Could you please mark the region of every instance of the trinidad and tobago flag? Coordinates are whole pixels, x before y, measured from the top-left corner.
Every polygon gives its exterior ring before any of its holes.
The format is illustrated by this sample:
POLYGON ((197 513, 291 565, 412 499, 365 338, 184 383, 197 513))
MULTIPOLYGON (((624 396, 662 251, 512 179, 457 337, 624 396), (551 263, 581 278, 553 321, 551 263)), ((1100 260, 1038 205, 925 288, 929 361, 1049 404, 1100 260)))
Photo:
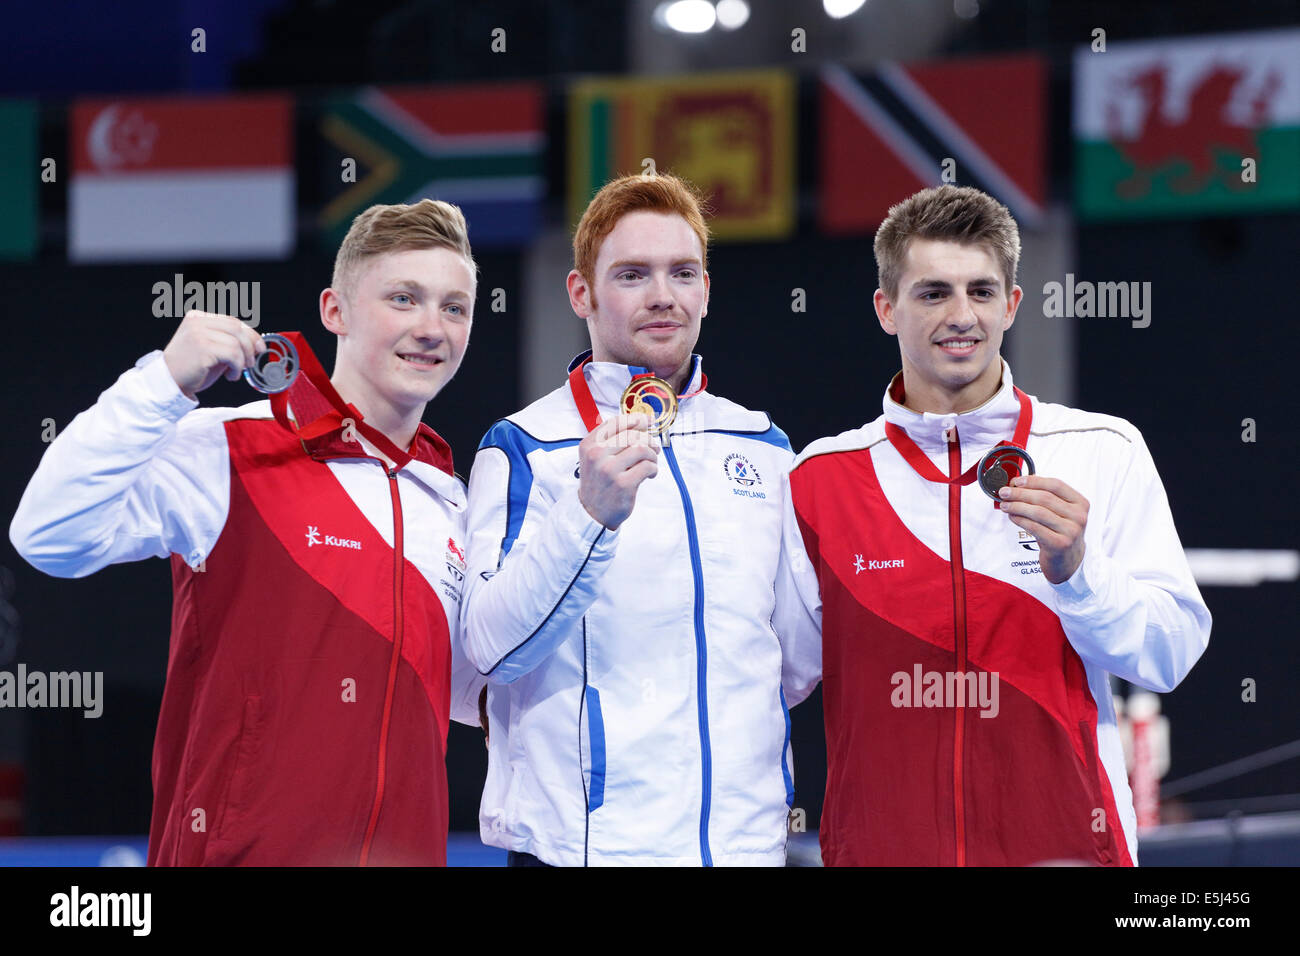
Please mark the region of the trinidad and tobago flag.
POLYGON ((374 203, 412 203, 426 197, 458 204, 467 218, 473 247, 527 243, 538 229, 545 191, 544 168, 545 133, 542 85, 533 83, 512 84, 454 87, 367 88, 328 103, 320 119, 320 131, 335 162, 329 163, 328 201, 319 217, 324 246, 335 251, 355 216, 374 203), (347 159, 355 161, 355 175, 345 177, 347 159))
POLYGON ((1046 196, 1046 62, 1034 55, 912 64, 888 64, 868 75, 853 75, 838 67, 825 68, 821 78, 821 179, 819 222, 822 231, 832 234, 871 233, 886 217, 889 207, 923 188, 949 183, 979 188, 1005 203, 1021 226, 1032 227, 1042 219, 1046 196))

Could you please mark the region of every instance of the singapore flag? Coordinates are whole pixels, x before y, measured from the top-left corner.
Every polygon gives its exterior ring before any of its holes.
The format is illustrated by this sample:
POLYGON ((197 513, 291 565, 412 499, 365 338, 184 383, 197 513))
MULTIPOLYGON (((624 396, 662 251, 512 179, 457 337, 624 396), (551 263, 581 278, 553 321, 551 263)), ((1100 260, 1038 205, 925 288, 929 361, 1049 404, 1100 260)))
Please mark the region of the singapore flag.
POLYGON ((69 201, 69 257, 75 261, 161 261, 187 259, 257 259, 286 257, 292 253, 295 230, 295 182, 292 164, 292 100, 284 95, 258 95, 222 98, 162 98, 80 101, 72 107, 71 124, 73 163, 69 201))

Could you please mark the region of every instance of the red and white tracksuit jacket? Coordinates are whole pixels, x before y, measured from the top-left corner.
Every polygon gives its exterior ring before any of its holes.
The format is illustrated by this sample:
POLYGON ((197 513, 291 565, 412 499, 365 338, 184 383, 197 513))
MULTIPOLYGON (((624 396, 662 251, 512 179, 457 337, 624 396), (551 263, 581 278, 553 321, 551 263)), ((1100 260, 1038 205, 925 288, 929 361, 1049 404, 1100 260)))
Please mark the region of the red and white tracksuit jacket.
MULTIPOLYGON (((35 567, 59 577, 81 577, 112 563, 171 554, 174 601, 169 660, 153 755, 154 800, 148 859, 150 865, 444 864, 448 815, 445 761, 451 658, 463 571, 465 493, 442 438, 422 425, 407 463, 391 471, 341 426, 304 441, 271 417, 270 402, 201 410, 178 389, 158 351, 127 372, 67 427, 46 452, 11 525, 15 548, 35 567)), ((466 700, 466 718, 477 724, 473 703, 466 700)))
POLYGON ((1001 389, 981 407, 961 414, 916 413, 900 405, 901 377, 886 391, 883 416, 861 428, 812 443, 795 461, 786 518, 786 549, 807 614, 821 623, 821 648, 803 647, 786 679, 798 691, 822 679, 829 773, 820 836, 827 865, 1022 865, 1064 859, 1114 865, 1136 864, 1136 824, 1107 673, 1160 693, 1176 687, 1206 647, 1211 621, 1180 545, 1160 479, 1138 429, 1121 419, 1040 402, 1016 391, 1004 362, 1001 389), (972 481, 976 464, 990 447, 1022 435, 1040 475, 1060 478, 1089 500, 1083 563, 1069 580, 1053 586, 1041 575, 1036 544, 972 481))

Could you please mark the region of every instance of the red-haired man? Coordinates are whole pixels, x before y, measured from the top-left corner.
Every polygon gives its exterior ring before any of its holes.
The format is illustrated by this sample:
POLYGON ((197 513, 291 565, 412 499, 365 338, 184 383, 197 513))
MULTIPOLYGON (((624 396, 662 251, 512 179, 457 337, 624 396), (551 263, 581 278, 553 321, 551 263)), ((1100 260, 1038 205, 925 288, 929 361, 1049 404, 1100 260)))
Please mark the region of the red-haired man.
POLYGON ((575 358, 561 387, 492 427, 481 444, 470 479, 469 570, 462 622, 467 656, 489 680, 489 769, 479 817, 484 841, 507 849, 516 865, 783 865, 791 790, 788 701, 782 689, 784 606, 776 597, 781 528, 781 477, 793 460, 787 439, 765 413, 748 410, 708 392, 699 356, 692 354, 709 301, 707 229, 694 191, 673 176, 625 176, 606 185, 593 199, 574 234, 575 266, 566 279, 571 306, 587 323, 593 350, 575 358), (625 389, 650 374, 675 393, 678 410, 664 437, 652 435, 648 414, 623 414, 625 389))

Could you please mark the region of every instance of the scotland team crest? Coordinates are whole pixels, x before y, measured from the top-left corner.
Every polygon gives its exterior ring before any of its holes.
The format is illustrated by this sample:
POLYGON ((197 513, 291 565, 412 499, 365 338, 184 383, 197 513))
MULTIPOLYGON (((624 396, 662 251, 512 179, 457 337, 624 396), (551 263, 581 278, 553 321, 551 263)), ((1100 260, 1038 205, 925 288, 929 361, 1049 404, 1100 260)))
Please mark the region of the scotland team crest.
POLYGON ((739 453, 733 453, 724 460, 724 472, 727 478, 745 487, 749 487, 762 484, 761 476, 749 460, 739 453))

